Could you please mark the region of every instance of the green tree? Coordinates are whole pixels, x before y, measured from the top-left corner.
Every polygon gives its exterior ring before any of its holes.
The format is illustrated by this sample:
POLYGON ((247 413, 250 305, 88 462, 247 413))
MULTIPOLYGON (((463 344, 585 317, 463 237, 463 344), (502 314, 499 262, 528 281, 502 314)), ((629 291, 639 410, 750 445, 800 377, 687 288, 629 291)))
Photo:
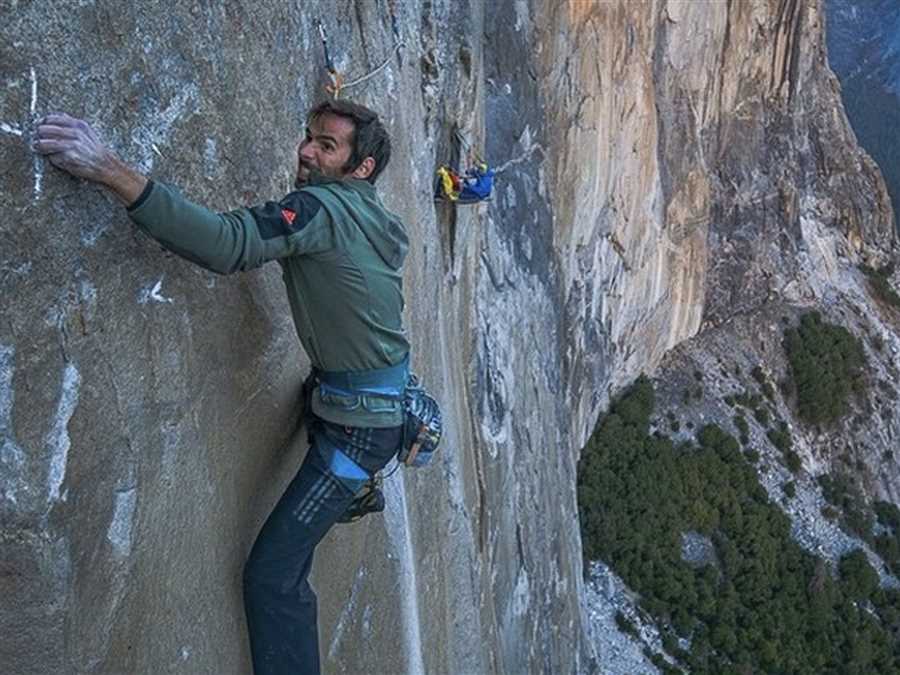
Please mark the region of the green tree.
POLYGON ((878 587, 879 580, 877 572, 871 566, 862 548, 855 550, 841 557, 839 564, 839 572, 851 597, 862 599, 868 599, 878 587))

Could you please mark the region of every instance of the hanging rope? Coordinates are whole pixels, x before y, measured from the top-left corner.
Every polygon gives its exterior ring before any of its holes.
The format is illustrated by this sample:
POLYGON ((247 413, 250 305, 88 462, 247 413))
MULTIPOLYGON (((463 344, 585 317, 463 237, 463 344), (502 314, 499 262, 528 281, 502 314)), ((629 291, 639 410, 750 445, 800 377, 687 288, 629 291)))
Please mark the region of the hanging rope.
MULTIPOLYGON (((359 84, 371 78, 385 68, 390 62, 394 54, 391 54, 376 68, 365 75, 343 84, 341 88, 346 89, 359 84)), ((394 53, 398 53, 400 49, 404 47, 404 43, 400 43, 395 46, 394 53)))
MULTIPOLYGON (((389 13, 391 18, 391 24, 394 41, 396 45, 402 45, 403 43, 401 38, 395 3, 395 0, 388 0, 389 13)), ((398 63, 401 70, 403 66, 402 54, 397 49, 398 63)))

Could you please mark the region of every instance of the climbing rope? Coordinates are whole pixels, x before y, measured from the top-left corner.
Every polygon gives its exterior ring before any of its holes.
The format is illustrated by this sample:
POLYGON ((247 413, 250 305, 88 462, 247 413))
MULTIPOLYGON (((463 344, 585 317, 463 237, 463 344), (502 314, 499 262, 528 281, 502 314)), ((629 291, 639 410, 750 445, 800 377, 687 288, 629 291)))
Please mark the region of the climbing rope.
MULTIPOLYGON (((377 67, 365 75, 343 84, 342 89, 346 89, 359 84, 369 79, 381 71, 388 65, 394 54, 391 54, 377 67)), ((404 47, 404 43, 398 43, 394 49, 394 53, 398 52, 404 47)))
POLYGON ((391 471, 384 475, 380 477, 380 480, 383 481, 389 478, 396 473, 399 468, 402 464, 398 461, 395 465, 391 470, 391 471))

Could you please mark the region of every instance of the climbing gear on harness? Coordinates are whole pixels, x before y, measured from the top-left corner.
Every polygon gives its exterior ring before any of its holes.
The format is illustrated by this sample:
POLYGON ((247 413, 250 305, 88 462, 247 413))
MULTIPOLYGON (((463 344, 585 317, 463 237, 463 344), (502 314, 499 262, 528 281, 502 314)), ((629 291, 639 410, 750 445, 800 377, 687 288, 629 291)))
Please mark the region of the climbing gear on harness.
POLYGON ((323 46, 326 68, 330 82, 325 88, 328 93, 335 99, 339 98, 342 91, 362 83, 371 78, 386 68, 395 54, 399 54, 405 44, 399 40, 399 30, 396 23, 396 16, 391 8, 392 27, 396 44, 392 52, 375 68, 369 72, 350 81, 345 81, 344 75, 337 70, 331 57, 328 46, 328 41, 324 26, 320 20, 315 21, 323 46))
POLYGON ((313 370, 311 388, 318 387, 320 394, 363 399, 367 394, 402 401, 404 411, 403 436, 397 460, 407 466, 419 467, 429 463, 437 450, 442 434, 442 418, 439 404, 422 386, 417 376, 409 371, 409 354, 398 364, 391 367, 366 371, 348 371, 344 372, 313 370))
POLYGON ((357 494, 354 500, 343 514, 337 520, 338 523, 354 523, 370 513, 379 513, 384 511, 385 505, 384 495, 380 488, 381 482, 381 478, 377 475, 364 484, 357 494))
MULTIPOLYGON (((315 368, 303 384, 303 399, 307 423, 314 419, 311 412, 311 401, 317 389, 326 394, 361 399, 370 395, 402 401, 404 417, 397 457, 398 464, 386 477, 392 475, 400 465, 411 467, 423 467, 431 462, 439 446, 443 428, 439 404, 422 386, 417 376, 409 371, 409 354, 402 361, 393 367, 364 371, 325 371, 315 368)), ((369 513, 383 511, 384 498, 380 488, 383 478, 379 475, 370 476, 323 434, 311 434, 310 441, 326 462, 335 477, 357 495, 338 522, 354 522, 369 513)))
POLYGON ((401 446, 398 456, 398 461, 406 466, 419 467, 429 464, 437 451, 442 435, 442 418, 440 408, 435 399, 427 393, 420 383, 416 375, 411 374, 405 393, 404 404, 406 415, 401 446))

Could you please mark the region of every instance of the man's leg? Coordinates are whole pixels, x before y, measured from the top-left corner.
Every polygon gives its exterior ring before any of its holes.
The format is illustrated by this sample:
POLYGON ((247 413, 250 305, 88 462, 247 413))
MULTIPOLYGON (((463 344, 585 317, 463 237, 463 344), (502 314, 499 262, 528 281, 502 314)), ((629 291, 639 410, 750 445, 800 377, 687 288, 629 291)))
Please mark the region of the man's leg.
MULTIPOLYGON (((315 445, 308 452, 300 469, 261 530, 244 570, 244 597, 255 675, 291 674, 319 674, 316 597, 307 580, 312 564, 314 548, 353 500, 354 491, 343 482, 315 445)), ((347 457, 370 473, 374 473, 385 465, 396 452, 400 437, 400 429, 348 429, 321 422, 316 425, 316 433, 321 433, 344 451, 347 457)))

